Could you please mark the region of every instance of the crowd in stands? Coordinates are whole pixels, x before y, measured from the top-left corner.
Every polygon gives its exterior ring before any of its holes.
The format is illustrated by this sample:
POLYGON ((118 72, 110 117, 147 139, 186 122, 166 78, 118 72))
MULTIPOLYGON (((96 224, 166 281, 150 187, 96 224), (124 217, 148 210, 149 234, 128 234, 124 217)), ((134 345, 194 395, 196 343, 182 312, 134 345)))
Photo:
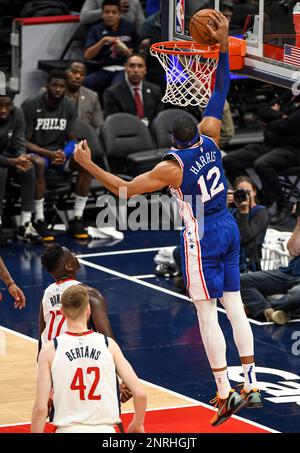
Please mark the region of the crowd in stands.
MULTIPOLYGON (((45 212, 49 169, 61 174, 75 172, 73 213, 67 230, 75 239, 88 239, 83 218, 92 182, 89 174, 73 160, 74 147, 77 141, 87 136, 92 149, 99 149, 101 145, 101 131, 107 118, 117 113, 133 114, 149 128, 161 110, 172 107, 161 102, 165 84, 164 73, 157 60, 151 57, 149 51, 151 44, 161 40, 161 2, 157 0, 142 2, 138 0, 87 0, 70 3, 66 2, 70 9, 81 8, 80 22, 87 26, 84 54, 84 61, 77 59, 69 62, 66 71, 54 70, 48 76, 47 86, 38 88, 35 96, 26 100, 20 107, 14 105, 12 91, 0 95, 0 245, 11 244, 12 232, 6 227, 3 213, 4 199, 9 209, 10 181, 18 181, 21 197, 20 219, 17 231, 18 238, 30 243, 54 241, 54 233, 48 229, 45 212)), ((300 144, 300 97, 282 89, 280 95, 274 94, 274 98, 259 109, 258 114, 264 133, 264 143, 251 143, 223 154, 223 163, 231 189, 228 193, 228 203, 240 229, 241 239, 240 266, 243 298, 247 312, 253 317, 283 324, 300 308, 300 248, 293 249, 294 258, 287 267, 269 271, 261 271, 261 253, 265 234, 270 222, 274 225, 282 223, 291 212, 292 203, 283 190, 279 175, 282 170, 300 166, 299 148, 300 144), (249 167, 254 170, 260 181, 259 191, 248 175, 249 167), (268 296, 280 293, 282 298, 269 300, 268 296), (277 207, 275 212, 269 209, 272 205, 277 207)), ((231 21, 231 34, 241 34, 247 15, 257 12, 258 2, 223 0, 222 4, 223 12, 231 21)), ((220 147, 224 149, 234 134, 234 125, 228 101, 224 110, 220 147)), ((209 1, 204 4, 195 0, 195 9, 212 6, 209 1)), ((192 112, 198 120, 202 115, 198 108, 192 112)), ((180 256, 177 250, 174 255, 179 266, 180 256)), ((298 222, 293 238, 300 234, 298 222)))

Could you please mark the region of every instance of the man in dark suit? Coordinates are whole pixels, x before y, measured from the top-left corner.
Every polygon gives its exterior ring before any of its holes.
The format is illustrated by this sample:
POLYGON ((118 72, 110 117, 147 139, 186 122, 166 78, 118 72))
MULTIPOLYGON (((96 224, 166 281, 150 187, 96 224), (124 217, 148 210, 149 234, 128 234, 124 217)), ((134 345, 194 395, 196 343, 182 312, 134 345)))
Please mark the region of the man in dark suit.
POLYGON ((146 125, 150 124, 156 115, 163 110, 163 105, 161 102, 162 95, 160 87, 144 80, 147 71, 145 59, 142 55, 136 54, 132 54, 127 60, 125 67, 125 80, 107 89, 104 96, 104 118, 115 113, 129 113, 138 116, 146 125))

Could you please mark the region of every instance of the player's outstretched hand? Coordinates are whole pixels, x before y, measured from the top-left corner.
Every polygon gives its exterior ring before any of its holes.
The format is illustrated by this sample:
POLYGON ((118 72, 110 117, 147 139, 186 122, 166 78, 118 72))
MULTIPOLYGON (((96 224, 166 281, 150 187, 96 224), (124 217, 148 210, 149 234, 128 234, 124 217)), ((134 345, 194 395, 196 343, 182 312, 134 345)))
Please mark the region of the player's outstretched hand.
POLYGON ((87 165, 92 161, 91 152, 91 151, 88 145, 87 140, 83 140, 77 144, 75 148, 74 157, 75 161, 83 167, 86 168, 87 165))
POLYGON ((221 46, 221 51, 227 51, 228 41, 229 20, 221 13, 219 11, 213 10, 212 11, 209 15, 211 19, 215 22, 217 28, 215 31, 210 25, 206 25, 207 30, 211 37, 217 41, 221 46))
POLYGON ((13 283, 8 288, 8 290, 11 296, 15 299, 14 303, 14 307, 16 308, 23 309, 25 306, 26 302, 25 297, 23 292, 17 285, 13 283))

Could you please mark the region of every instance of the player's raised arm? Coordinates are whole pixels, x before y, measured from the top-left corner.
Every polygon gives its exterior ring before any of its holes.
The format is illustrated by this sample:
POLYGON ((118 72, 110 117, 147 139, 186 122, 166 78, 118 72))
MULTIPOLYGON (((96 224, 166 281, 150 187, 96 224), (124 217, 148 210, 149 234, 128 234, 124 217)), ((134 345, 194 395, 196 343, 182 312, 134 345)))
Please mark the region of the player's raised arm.
POLYGON ((128 432, 135 433, 140 433, 144 432, 144 419, 147 401, 147 397, 142 385, 133 369, 129 363, 125 358, 122 352, 116 342, 110 338, 109 341, 109 349, 114 359, 115 364, 117 373, 132 393, 133 397, 134 410, 135 410, 134 416, 128 428, 128 432))
POLYGON ((171 184, 175 188, 181 186, 182 176, 182 172, 176 161, 164 161, 160 163, 152 170, 138 176, 129 182, 122 179, 102 169, 94 163, 92 161, 90 148, 89 148, 86 139, 76 146, 74 156, 75 160, 93 176, 102 183, 105 187, 116 195, 122 198, 129 198, 135 195, 151 192, 155 192, 171 184))
POLYGON ((221 123, 225 101, 229 90, 230 82, 230 78, 228 54, 228 21, 219 11, 212 11, 211 18, 218 26, 217 30, 213 30, 209 25, 206 26, 210 34, 220 45, 220 51, 218 65, 216 73, 215 85, 213 93, 204 112, 204 117, 199 125, 200 134, 201 133, 214 139, 217 145, 220 137, 221 123))

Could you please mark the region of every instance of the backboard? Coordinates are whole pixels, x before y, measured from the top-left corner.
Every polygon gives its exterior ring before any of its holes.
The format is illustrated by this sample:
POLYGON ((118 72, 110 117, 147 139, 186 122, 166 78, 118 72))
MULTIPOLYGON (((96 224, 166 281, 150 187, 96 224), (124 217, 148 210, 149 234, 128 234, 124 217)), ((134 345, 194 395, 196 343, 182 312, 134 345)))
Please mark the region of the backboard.
POLYGON ((241 73, 260 80, 293 89, 297 95, 300 91, 300 4, 293 0, 200 0, 162 0, 163 16, 168 16, 168 21, 164 21, 168 29, 165 33, 169 40, 190 40, 189 29, 189 22, 192 15, 200 9, 209 8, 220 10, 231 19, 230 34, 234 36, 245 37, 247 44, 245 66, 241 73))

